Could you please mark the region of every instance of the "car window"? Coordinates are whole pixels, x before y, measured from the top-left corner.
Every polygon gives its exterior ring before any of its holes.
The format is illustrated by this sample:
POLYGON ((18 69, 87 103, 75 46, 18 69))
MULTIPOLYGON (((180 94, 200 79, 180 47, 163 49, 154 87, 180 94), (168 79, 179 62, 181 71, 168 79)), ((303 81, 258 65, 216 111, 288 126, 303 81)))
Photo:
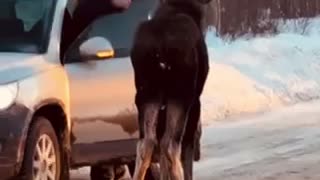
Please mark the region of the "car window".
POLYGON ((96 36, 102 36, 108 39, 111 43, 116 51, 127 51, 131 48, 133 41, 135 31, 140 22, 148 19, 149 14, 155 6, 157 1, 147 0, 136 0, 138 1, 133 1, 132 6, 126 11, 122 13, 115 14, 103 17, 99 19, 93 23, 89 33, 89 38, 96 36))
POLYGON ((54 10, 55 10, 56 0, 0 0, 0 27, 1 25, 0 34, 0 52, 30 53, 42 53, 46 52, 50 35, 53 16, 54 10))
POLYGON ((116 53, 116 57, 123 57, 128 56, 132 45, 135 32, 137 27, 141 21, 148 19, 153 10, 157 4, 157 0, 134 0, 131 5, 129 9, 122 12, 123 13, 118 13, 104 16, 92 22, 90 26, 82 33, 80 35, 73 44, 66 54, 65 61, 68 63, 77 62, 79 58, 79 51, 78 49, 81 43, 90 38, 98 36, 107 38, 112 45, 116 53))

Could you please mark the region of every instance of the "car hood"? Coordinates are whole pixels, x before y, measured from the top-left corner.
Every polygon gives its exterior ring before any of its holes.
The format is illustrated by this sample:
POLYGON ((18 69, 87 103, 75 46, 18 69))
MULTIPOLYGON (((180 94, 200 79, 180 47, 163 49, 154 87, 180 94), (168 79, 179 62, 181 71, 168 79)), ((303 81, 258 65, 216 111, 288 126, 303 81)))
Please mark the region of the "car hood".
POLYGON ((6 84, 11 82, 18 81, 50 68, 58 66, 56 65, 58 64, 51 63, 47 60, 45 59, 43 55, 12 53, 0 53, 0 85, 2 84, 6 84))

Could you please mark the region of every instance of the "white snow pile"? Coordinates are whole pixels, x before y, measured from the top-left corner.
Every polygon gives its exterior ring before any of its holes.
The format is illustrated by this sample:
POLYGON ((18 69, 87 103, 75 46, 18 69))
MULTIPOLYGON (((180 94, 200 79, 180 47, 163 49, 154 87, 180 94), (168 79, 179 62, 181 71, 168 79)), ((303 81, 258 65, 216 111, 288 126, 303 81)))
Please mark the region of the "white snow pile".
POLYGON ((205 125, 211 121, 237 115, 265 111, 277 107, 315 99, 320 97, 320 17, 306 20, 304 19, 292 21, 279 21, 278 26, 280 33, 275 35, 271 35, 252 38, 240 38, 234 41, 226 41, 216 36, 214 31, 209 31, 206 38, 209 50, 211 67, 207 83, 202 98, 202 118, 205 125), (303 23, 296 23, 303 20, 303 23))

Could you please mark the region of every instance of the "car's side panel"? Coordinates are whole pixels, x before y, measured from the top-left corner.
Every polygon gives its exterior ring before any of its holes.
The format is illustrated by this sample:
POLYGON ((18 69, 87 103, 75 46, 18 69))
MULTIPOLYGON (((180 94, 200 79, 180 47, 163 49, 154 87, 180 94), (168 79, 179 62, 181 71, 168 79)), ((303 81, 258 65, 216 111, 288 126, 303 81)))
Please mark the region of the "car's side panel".
POLYGON ((75 144, 86 144, 110 141, 122 140, 136 138, 138 133, 138 129, 136 117, 136 111, 134 103, 134 97, 135 93, 132 68, 130 63, 129 58, 115 58, 105 61, 94 61, 85 63, 76 63, 66 64, 65 67, 67 71, 70 83, 71 117, 73 124, 73 133, 75 136, 75 144))

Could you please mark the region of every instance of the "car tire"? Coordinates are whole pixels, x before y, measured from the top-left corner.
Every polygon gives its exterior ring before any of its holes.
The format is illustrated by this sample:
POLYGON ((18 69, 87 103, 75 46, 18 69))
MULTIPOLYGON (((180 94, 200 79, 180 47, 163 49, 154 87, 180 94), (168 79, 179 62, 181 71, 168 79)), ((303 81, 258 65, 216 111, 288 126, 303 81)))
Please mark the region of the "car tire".
POLYGON ((49 180, 60 180, 61 176, 62 167, 61 154, 57 136, 50 122, 46 118, 42 117, 37 117, 32 124, 29 131, 26 143, 24 158, 21 169, 21 179, 27 180, 31 180, 36 179, 37 176, 43 177, 47 176, 49 180))

